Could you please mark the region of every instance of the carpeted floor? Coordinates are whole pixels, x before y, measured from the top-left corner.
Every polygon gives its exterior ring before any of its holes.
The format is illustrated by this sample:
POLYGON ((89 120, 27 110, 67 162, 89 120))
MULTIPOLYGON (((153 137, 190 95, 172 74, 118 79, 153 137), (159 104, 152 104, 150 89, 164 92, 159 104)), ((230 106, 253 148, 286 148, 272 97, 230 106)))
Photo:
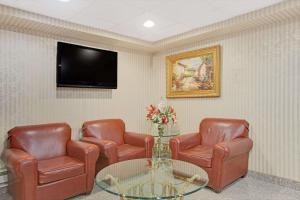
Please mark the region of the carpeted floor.
MULTIPOLYGON (((258 180, 248 176, 244 179, 240 179, 226 188, 220 193, 216 193, 211 190, 206 188, 183 198, 186 200, 300 200, 300 191, 298 191, 288 188, 258 180)), ((92 194, 87 196, 79 196, 70 200, 97 200, 101 199, 106 200, 119 200, 119 198, 100 190, 100 189, 95 187, 95 188, 92 194)))
MULTIPOLYGON (((294 190, 289 188, 258 180, 248 176, 247 178, 241 179, 237 181, 233 184, 224 189, 221 193, 218 194, 208 189, 204 189, 185 197, 184 200, 300 200, 300 191, 294 190)), ((90 195, 83 195, 68 199, 70 200, 119 200, 119 198, 99 189, 96 185, 93 191, 90 195)), ((12 200, 12 198, 6 193, 2 191, 0 194, 0 200, 12 200)))

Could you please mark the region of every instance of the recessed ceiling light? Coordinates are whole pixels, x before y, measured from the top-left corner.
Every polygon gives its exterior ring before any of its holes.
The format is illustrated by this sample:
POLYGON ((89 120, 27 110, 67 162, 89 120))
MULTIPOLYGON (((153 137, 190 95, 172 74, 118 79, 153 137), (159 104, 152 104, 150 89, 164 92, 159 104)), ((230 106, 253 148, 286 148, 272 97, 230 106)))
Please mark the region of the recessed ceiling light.
POLYGON ((70 0, 58 0, 62 2, 68 2, 72 0, 70 0))
POLYGON ((150 28, 154 26, 156 24, 152 21, 150 20, 146 20, 148 21, 145 21, 143 25, 144 25, 144 27, 150 28))

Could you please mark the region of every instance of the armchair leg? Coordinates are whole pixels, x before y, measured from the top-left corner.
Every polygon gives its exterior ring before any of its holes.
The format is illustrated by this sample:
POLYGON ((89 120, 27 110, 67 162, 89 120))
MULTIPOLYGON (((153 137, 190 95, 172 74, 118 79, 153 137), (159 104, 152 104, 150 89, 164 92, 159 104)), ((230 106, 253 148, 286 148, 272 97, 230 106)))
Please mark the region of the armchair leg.
POLYGON ((242 176, 241 177, 241 178, 245 178, 247 175, 247 173, 242 176))
POLYGON ((216 193, 221 193, 222 191, 222 189, 214 189, 212 190, 216 193))
POLYGON ((89 191, 85 192, 85 195, 89 195, 93 192, 92 191, 89 191))

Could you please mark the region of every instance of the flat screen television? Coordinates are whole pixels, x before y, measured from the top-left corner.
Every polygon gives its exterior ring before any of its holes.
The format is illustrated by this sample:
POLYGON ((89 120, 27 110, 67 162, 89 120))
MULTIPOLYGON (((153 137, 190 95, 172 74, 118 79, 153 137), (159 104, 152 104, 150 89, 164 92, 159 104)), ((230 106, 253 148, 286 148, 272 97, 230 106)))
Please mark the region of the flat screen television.
POLYGON ((117 59, 118 55, 117 52, 110 51, 81 46, 62 42, 57 42, 57 87, 89 87, 98 88, 117 89, 117 59))

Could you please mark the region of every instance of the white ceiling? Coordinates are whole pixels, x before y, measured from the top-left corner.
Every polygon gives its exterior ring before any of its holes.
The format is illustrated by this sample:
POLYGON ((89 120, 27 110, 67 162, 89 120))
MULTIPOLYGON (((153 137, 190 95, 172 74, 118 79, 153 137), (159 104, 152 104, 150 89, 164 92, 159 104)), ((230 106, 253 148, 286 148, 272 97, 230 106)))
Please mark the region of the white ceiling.
POLYGON ((63 2, 56 0, 0 0, 0 4, 8 5, 14 7, 52 17, 105 30, 127 36, 139 39, 153 42, 198 28, 231 18, 236 16, 281 2, 282 0, 71 0, 68 2, 63 2), (143 23, 149 19, 155 22, 156 25, 152 28, 144 28, 143 23))

